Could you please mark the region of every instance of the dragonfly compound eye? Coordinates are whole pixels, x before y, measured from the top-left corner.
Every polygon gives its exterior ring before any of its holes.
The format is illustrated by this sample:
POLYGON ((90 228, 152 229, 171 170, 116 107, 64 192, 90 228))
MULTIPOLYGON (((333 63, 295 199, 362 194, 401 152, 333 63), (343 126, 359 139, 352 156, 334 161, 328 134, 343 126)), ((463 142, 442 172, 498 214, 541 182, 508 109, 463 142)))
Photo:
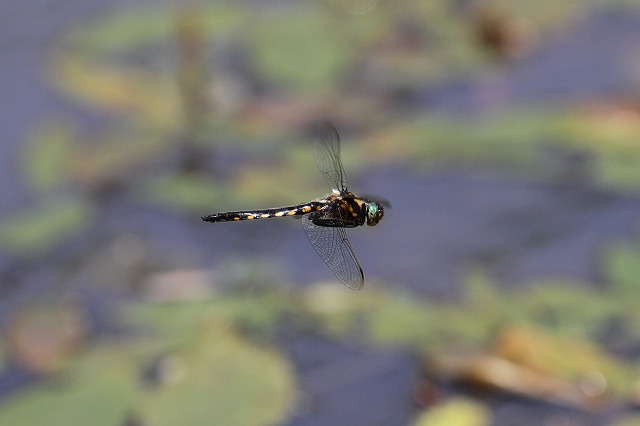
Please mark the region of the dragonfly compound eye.
POLYGON ((376 225, 380 221, 384 215, 384 210, 383 206, 378 204, 374 202, 370 202, 367 207, 367 225, 372 226, 376 225))

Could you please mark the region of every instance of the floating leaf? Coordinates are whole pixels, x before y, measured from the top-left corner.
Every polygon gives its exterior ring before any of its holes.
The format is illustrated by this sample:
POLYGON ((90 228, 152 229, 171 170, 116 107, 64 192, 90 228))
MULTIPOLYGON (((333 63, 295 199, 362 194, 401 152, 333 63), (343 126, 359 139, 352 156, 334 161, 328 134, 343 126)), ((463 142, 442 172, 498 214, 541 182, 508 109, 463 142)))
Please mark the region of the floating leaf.
POLYGON ((85 424, 110 426, 118 424, 124 424, 131 410, 136 390, 136 375, 131 360, 117 348, 113 347, 109 349, 97 348, 85 356, 79 357, 63 380, 49 380, 38 384, 4 402, 0 415, 0 424, 27 425, 75 425, 85 424))
POLYGON ((81 231, 88 223, 92 215, 91 208, 84 200, 65 197, 47 199, 34 209, 22 213, 2 220, 0 224, 0 247, 14 251, 28 253, 37 251, 44 252, 72 234, 81 231))
POLYGON ((223 192, 209 177, 192 175, 175 175, 167 177, 155 179, 144 184, 141 191, 144 197, 174 210, 187 211, 187 212, 198 211, 203 215, 208 211, 219 201, 223 192))
POLYGON ((457 398, 421 414, 415 422, 414 426, 438 426, 442 425, 453 426, 481 426, 490 424, 490 413, 486 407, 469 399, 457 398))
POLYGON ((620 244, 610 245, 605 251, 605 264, 607 267, 608 280, 614 290, 623 295, 631 295, 640 296, 640 283, 637 278, 640 277, 640 249, 637 245, 618 243, 620 244))
POLYGON ((290 365, 276 352, 259 348, 240 339, 229 330, 213 323, 209 325, 196 341, 180 350, 170 353, 172 371, 167 374, 168 378, 147 393, 136 412, 145 424, 162 425, 193 424, 222 424, 245 425, 276 424, 284 419, 294 396, 294 384, 290 365))
POLYGON ((65 183, 69 177, 68 173, 73 157, 74 146, 73 142, 75 130, 71 128, 70 124, 62 120, 44 122, 33 131, 29 138, 24 155, 24 162, 25 176, 33 189, 40 191, 49 190, 65 183))

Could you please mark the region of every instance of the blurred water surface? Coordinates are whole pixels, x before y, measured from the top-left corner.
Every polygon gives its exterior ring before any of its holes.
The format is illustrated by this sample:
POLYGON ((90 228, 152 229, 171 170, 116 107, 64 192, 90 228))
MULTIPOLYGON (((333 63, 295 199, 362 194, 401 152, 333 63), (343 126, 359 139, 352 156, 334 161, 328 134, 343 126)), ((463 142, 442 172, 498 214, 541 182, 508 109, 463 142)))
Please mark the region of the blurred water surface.
MULTIPOLYGON (((462 395, 486 424, 555 424, 564 418, 573 424, 607 424, 634 415, 611 407, 638 404, 633 373, 638 355, 637 304, 637 243, 640 116, 637 97, 640 48, 640 10, 617 3, 559 8, 545 2, 539 15, 520 15, 500 2, 410 2, 398 8, 377 2, 327 2, 303 6, 280 1, 180 6, 154 2, 31 1, 4 5, 0 29, 2 107, 0 150, 0 225, 4 372, 0 379, 0 417, 15 424, 40 424, 45 410, 52 425, 82 420, 108 399, 96 417, 106 424, 195 422, 213 415, 233 424, 419 424, 462 395), (198 217, 217 211, 303 202, 327 192, 313 162, 308 125, 325 117, 335 121, 343 137, 343 155, 351 190, 388 197, 393 207, 377 227, 349 232, 368 279, 361 293, 347 295, 309 245, 297 220, 207 225, 198 217), (572 368, 513 358, 491 345, 499 329, 523 323, 578 342, 572 368), (484 352, 545 378, 508 384, 485 381, 472 360, 454 373, 423 368, 428 359, 448 358, 449 352, 484 352), (610 405, 591 395, 571 398, 592 370, 605 376, 610 405), (543 384, 559 380, 565 387, 549 396, 543 384), (60 392, 55 376, 71 383, 60 392)), ((516 333, 529 343, 538 341, 524 329, 516 333)), ((555 340, 541 338, 535 354, 555 340)))

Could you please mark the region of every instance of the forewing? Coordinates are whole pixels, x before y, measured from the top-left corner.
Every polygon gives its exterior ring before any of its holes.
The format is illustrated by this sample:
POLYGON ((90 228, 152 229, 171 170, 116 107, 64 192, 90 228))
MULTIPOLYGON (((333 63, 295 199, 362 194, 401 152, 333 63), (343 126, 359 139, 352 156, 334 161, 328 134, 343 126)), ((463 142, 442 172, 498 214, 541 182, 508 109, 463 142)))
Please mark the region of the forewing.
POLYGON ((347 184, 346 177, 340 157, 340 138, 336 129, 332 124, 327 122, 322 125, 318 130, 318 137, 315 143, 315 155, 317 164, 324 178, 332 188, 340 190, 346 190, 347 184))
POLYGON ((355 253, 346 235, 345 228, 341 227, 318 226, 314 224, 310 216, 312 215, 303 216, 302 224, 306 234, 311 244, 319 255, 339 280, 343 282, 346 286, 354 290, 360 290, 364 283, 364 275, 362 269, 355 253))

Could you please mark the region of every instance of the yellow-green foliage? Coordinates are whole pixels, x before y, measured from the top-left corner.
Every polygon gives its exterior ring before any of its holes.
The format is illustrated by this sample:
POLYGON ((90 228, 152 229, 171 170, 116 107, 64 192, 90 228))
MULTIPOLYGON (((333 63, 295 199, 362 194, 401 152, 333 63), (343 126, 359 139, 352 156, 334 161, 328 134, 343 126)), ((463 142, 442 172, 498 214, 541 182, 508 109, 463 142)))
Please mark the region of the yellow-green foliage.
POLYGON ((56 244, 84 229, 93 214, 90 206, 82 200, 71 198, 64 196, 47 198, 35 209, 2 220, 0 228, 0 247, 6 250, 23 254, 42 253, 50 249, 56 244))
POLYGON ((459 398, 447 402, 422 413, 418 417, 414 422, 414 426, 482 426, 490 424, 490 414, 488 409, 482 405, 467 399, 459 398))

